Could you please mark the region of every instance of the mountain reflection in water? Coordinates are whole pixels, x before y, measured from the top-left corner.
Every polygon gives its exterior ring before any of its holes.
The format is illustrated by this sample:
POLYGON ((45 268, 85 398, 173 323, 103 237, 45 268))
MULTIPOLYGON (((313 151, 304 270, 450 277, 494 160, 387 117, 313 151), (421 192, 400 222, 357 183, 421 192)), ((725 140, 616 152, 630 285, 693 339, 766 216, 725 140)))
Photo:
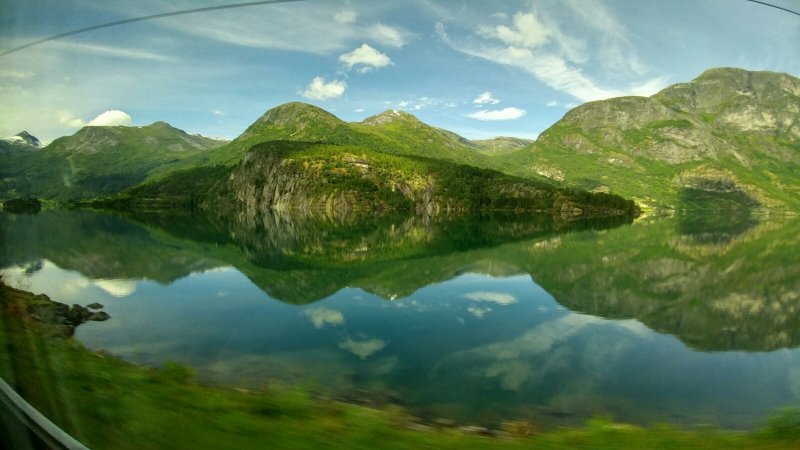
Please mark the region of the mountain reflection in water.
POLYGON ((644 219, 632 224, 616 222, 557 222, 548 217, 498 216, 454 219, 386 216, 370 221, 331 220, 323 217, 266 216, 244 220, 196 215, 178 211, 115 215, 92 212, 55 210, 32 214, 0 214, 2 275, 7 282, 70 303, 102 302, 114 319, 79 327, 76 336, 90 348, 106 349, 129 360, 156 366, 169 358, 192 365, 208 381, 244 386, 311 381, 345 398, 371 397, 404 404, 421 415, 453 417, 476 422, 523 416, 543 420, 576 422, 595 414, 610 414, 621 420, 644 422, 663 420, 748 427, 769 411, 800 399, 800 369, 798 308, 800 285, 800 225, 792 222, 724 221, 691 217, 644 219))

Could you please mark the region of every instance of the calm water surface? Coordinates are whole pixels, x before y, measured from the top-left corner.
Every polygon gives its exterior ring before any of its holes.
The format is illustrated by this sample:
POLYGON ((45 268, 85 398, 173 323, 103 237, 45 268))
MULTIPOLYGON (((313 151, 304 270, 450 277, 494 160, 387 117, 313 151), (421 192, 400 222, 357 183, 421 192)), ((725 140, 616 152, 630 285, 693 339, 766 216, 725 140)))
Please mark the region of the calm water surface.
POLYGON ((79 326, 75 336, 89 348, 107 350, 127 360, 157 367, 169 359, 192 366, 205 382, 248 388, 299 384, 326 395, 360 402, 400 404, 420 416, 491 425, 505 419, 521 418, 554 425, 580 423, 597 414, 640 424, 664 422, 750 428, 780 406, 800 406, 800 227, 795 220, 773 221, 672 218, 645 220, 632 224, 558 224, 549 220, 501 217, 451 221, 393 217, 363 223, 277 217, 221 220, 176 213, 122 217, 85 211, 46 211, 39 214, 0 214, 2 276, 7 282, 65 303, 103 303, 112 320, 79 326))

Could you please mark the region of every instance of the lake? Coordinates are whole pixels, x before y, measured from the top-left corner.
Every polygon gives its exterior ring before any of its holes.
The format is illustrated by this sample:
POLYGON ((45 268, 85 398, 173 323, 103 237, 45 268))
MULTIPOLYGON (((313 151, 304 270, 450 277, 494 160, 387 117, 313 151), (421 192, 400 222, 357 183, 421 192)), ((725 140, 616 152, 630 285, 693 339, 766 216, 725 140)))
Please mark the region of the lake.
POLYGON ((455 219, 391 216, 368 220, 278 216, 241 218, 204 216, 180 211, 115 214, 78 210, 52 210, 34 214, 0 214, 0 272, 7 283, 70 304, 100 302, 112 319, 80 325, 75 337, 90 349, 105 350, 130 362, 157 367, 170 360, 193 367, 202 382, 251 389, 300 385, 326 397, 373 405, 398 404, 420 417, 490 425, 517 417, 552 426, 579 424, 596 415, 643 425, 663 422, 750 429, 779 407, 800 405, 800 226, 795 218, 683 216, 595 222, 561 222, 545 217, 501 216, 455 219))

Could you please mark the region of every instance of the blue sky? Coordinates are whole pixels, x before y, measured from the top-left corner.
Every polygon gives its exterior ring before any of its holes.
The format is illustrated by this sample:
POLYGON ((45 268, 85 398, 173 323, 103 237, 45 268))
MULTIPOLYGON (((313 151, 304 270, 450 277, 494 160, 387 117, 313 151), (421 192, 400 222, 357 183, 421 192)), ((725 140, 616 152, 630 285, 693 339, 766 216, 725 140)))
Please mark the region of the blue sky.
MULTIPOLYGON (((689 81, 710 67, 726 66, 800 74, 800 17, 744 0, 595 0, 472 2, 417 0, 391 2, 330 0, 293 2, 163 18, 104 29, 45 43, 0 58, 0 137, 26 130, 46 140, 73 133, 86 123, 145 125, 161 119, 187 131, 233 139, 268 109, 288 101, 306 101, 330 111, 346 121, 358 121, 388 109, 404 109, 428 123, 475 139, 503 135, 533 138, 561 117, 568 109, 588 101, 623 95, 650 95, 670 84, 689 81)), ((0 5, 0 51, 69 30, 126 18, 241 1, 219 0, 164 0, 106 1, 1 0, 0 5)), ((800 11, 800 0, 771 0, 776 4, 800 11)))

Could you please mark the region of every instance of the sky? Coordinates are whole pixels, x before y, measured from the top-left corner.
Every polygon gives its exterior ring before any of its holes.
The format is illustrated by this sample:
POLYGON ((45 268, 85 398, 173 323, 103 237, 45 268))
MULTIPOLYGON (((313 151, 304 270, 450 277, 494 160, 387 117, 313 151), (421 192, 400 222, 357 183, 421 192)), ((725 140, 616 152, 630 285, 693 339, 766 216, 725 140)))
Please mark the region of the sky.
MULTIPOLYGON (((477 140, 501 135, 533 139, 572 108, 586 102, 624 95, 651 95, 671 84, 690 81, 709 68, 722 66, 800 74, 800 16, 744 0, 539 0, 494 2, 415 0, 398 1, 310 0, 172 16, 96 30, 48 42, 0 57, 0 136, 10 136, 24 129, 46 141, 72 134, 85 125, 145 125, 162 120, 189 132, 233 139, 267 110, 289 101, 309 102, 347 121, 359 121, 388 109, 406 110, 427 123, 477 140)), ((239 2, 244 0, 0 0, 0 52, 73 29, 141 16, 239 2)), ((800 0, 769 0, 776 5, 800 11, 800 0)))

